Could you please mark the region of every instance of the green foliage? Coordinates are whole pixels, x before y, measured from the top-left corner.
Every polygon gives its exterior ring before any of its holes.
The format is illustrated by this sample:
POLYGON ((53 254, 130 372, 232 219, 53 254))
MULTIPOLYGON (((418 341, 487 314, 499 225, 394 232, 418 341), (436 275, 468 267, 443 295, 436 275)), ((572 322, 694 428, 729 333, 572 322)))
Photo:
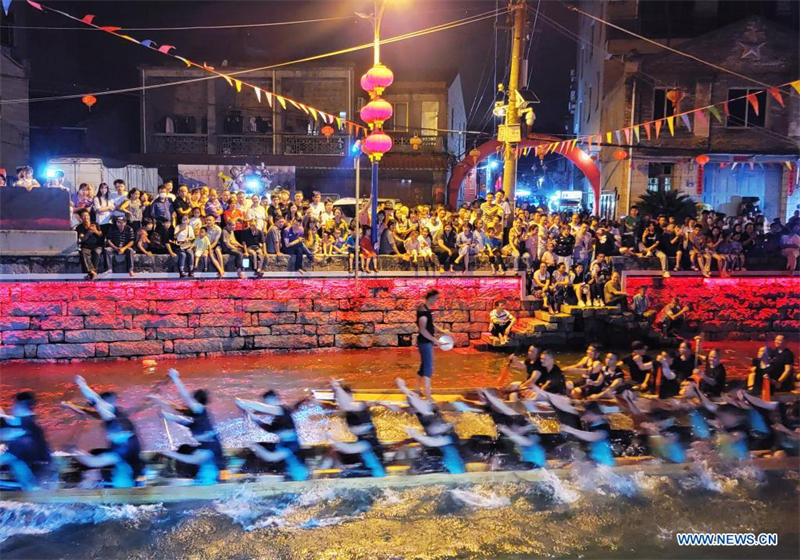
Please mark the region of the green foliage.
POLYGON ((640 211, 640 215, 648 215, 655 217, 662 214, 668 216, 673 216, 682 221, 685 217, 695 217, 697 214, 697 209, 694 201, 689 196, 674 190, 668 191, 648 191, 644 193, 636 203, 640 211))

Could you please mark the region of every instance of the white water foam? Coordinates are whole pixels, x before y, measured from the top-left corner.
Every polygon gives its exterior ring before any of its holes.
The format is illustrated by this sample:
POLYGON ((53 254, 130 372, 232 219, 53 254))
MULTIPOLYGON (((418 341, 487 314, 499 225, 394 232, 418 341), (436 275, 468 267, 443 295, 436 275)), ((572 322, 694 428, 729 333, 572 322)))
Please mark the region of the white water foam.
POLYGON ((509 506, 511 502, 509 498, 505 496, 500 496, 491 492, 474 490, 458 489, 454 489, 449 492, 458 502, 471 507, 481 509, 496 509, 509 506))
POLYGON ((549 491, 551 498, 555 503, 564 504, 571 504, 577 501, 582 496, 579 492, 565 484, 564 480, 554 473, 545 469, 541 469, 541 480, 536 484, 545 488, 549 491))
POLYGON ((99 524, 107 521, 122 520, 135 524, 163 515, 166 511, 162 504, 137 506, 129 505, 87 505, 65 504, 47 505, 6 501, 0 501, 0 543, 13 536, 43 534, 49 533, 71 524, 99 524))

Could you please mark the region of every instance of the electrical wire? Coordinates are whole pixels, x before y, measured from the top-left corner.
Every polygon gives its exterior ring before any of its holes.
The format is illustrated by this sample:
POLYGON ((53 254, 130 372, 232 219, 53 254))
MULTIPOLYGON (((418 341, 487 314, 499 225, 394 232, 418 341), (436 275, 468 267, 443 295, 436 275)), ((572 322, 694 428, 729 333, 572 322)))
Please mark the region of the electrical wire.
MULTIPOLYGON (((204 26, 151 27, 124 27, 119 30, 125 32, 134 31, 177 31, 200 30, 219 30, 253 28, 259 28, 279 26, 326 22, 347 19, 354 19, 354 16, 337 16, 326 18, 318 18, 302 20, 270 22, 265 22, 246 24, 212 25, 204 26)), ((32 26, 8 25, 0 25, 0 28, 15 30, 48 30, 71 31, 100 31, 100 30, 84 27, 32 26)))
MULTIPOLYGON (((87 95, 99 96, 135 92, 200 82, 219 78, 222 76, 212 75, 195 78, 192 78, 159 84, 155 84, 110 90, 65 95, 34 98, 0 99, 0 105, 78 99, 87 95)), ((426 35, 459 27, 494 17, 496 12, 492 11, 403 34, 389 38, 380 40, 380 45, 386 45, 426 35)), ((230 77, 299 64, 372 48, 373 42, 363 44, 338 50, 275 64, 241 70, 228 73, 230 77)), ((501 13, 507 12, 509 9, 502 9, 501 13)))

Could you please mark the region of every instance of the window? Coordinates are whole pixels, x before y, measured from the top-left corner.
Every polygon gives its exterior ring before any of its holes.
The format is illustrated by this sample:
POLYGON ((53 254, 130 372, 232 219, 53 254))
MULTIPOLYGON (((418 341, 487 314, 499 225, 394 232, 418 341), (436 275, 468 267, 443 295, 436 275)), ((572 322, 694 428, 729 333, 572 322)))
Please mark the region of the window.
POLYGON ((729 113, 726 123, 726 127, 763 127, 765 122, 766 96, 766 92, 753 89, 736 88, 738 89, 729 89, 728 94, 728 107, 729 113), (745 96, 751 94, 756 94, 759 108, 759 114, 757 115, 745 96))
POLYGON ((654 93, 653 120, 657 120, 674 114, 674 104, 665 96, 668 90, 665 88, 655 88, 654 93))
POLYGON ((385 130, 404 131, 408 131, 408 102, 399 102, 397 103, 392 103, 393 109, 393 115, 385 125, 385 130))
POLYGON ((672 163, 654 163, 650 162, 648 166, 648 177, 647 190, 653 192, 666 192, 672 190, 672 163))
POLYGON ((421 135, 437 135, 439 114, 439 101, 423 101, 422 103, 421 124, 421 135))

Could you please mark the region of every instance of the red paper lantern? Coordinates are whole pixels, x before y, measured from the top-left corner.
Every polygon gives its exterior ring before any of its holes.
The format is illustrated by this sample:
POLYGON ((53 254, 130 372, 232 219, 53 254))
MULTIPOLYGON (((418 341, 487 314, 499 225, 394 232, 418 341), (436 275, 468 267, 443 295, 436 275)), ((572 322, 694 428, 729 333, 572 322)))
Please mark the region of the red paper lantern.
POLYGON ((370 125, 371 128, 381 128, 384 122, 392 116, 393 112, 391 104, 385 100, 379 97, 372 100, 361 108, 360 113, 362 120, 370 125))
POLYGON ((362 147, 363 151, 374 161, 380 161, 384 153, 390 150, 392 146, 392 141, 390 137, 381 131, 374 131, 363 140, 362 147))
POLYGON ((709 156, 708 156, 704 154, 703 155, 699 155, 695 158, 696 162, 702 166, 708 163, 710 160, 709 156))
POLYGON ((382 64, 379 63, 368 70, 366 74, 362 78, 361 83, 362 87, 365 91, 369 92, 375 96, 380 96, 385 88, 389 87, 393 82, 394 77, 392 71, 382 64))
POLYGON ((329 125, 326 125, 322 127, 320 131, 326 138, 329 137, 335 133, 334 128, 329 125))
POLYGON ((91 110, 92 106, 97 102, 97 98, 95 96, 91 95, 84 95, 81 99, 82 102, 91 110))
POLYGON ((623 160, 627 158, 628 157, 628 153, 624 150, 623 149, 619 149, 614 152, 613 157, 618 160, 623 160))

